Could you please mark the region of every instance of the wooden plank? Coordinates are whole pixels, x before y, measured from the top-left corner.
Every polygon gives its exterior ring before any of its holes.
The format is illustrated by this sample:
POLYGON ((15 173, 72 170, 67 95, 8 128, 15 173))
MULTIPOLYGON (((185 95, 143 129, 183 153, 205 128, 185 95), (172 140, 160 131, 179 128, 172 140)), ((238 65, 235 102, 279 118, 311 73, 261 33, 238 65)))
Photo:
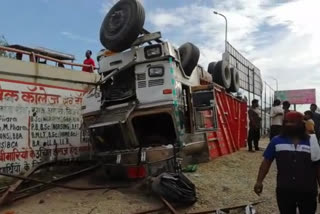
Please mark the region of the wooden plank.
POLYGON ((192 86, 191 89, 192 92, 204 90, 209 90, 213 89, 213 85, 200 85, 196 86, 192 86))
MULTIPOLYGON (((19 180, 14 183, 15 184, 10 185, 10 186, 6 192, 1 196, 0 201, 0 205, 4 205, 5 204, 10 203, 11 199, 12 192, 13 194, 19 186, 25 181, 23 180, 19 180)), ((46 162, 39 165, 34 168, 31 169, 24 174, 24 177, 28 177, 30 176, 39 169, 44 166, 52 162, 46 162)))
POLYGON ((178 214, 178 213, 172 206, 168 201, 161 196, 160 197, 161 200, 169 210, 171 213, 172 214, 178 214))

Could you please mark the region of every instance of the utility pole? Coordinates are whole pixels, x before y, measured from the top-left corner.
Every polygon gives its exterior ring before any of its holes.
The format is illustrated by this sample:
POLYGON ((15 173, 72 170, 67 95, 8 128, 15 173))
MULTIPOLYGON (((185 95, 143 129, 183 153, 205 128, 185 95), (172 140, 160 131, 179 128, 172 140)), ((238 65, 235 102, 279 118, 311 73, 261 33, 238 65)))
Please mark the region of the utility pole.
POLYGON ((274 77, 270 76, 270 78, 276 81, 276 91, 278 91, 278 79, 277 79, 274 77))
POLYGON ((228 21, 225 15, 222 14, 216 11, 213 11, 214 14, 222 16, 225 20, 225 52, 227 52, 227 40, 228 26, 228 21))

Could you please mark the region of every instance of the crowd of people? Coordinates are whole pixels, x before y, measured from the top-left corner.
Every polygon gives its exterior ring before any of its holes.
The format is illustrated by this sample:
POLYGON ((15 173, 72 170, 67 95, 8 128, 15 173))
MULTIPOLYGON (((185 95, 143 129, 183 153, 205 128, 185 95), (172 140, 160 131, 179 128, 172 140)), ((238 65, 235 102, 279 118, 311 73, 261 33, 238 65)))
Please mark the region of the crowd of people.
MULTIPOLYGON (((253 145, 255 150, 259 152, 259 144, 261 129, 261 119, 259 105, 259 101, 255 99, 250 103, 252 104, 248 111, 249 121, 248 144, 248 148, 249 152, 254 152, 253 145)), ((291 105, 289 101, 285 101, 281 103, 280 99, 275 99, 270 112, 271 121, 269 137, 271 141, 273 137, 278 136, 281 132, 285 116, 285 115, 291 111, 290 109, 291 105)), ((309 134, 315 134, 318 140, 320 140, 320 115, 317 111, 318 108, 316 104, 310 104, 310 110, 304 112, 303 120, 305 125, 306 132, 309 134)))
MULTIPOLYGON (((290 110, 290 103, 285 101, 281 104, 281 100, 275 100, 270 113, 271 121, 270 138, 270 142, 263 154, 263 160, 260 166, 254 190, 256 194, 260 195, 263 190, 263 181, 267 174, 274 160, 276 161, 277 169, 277 178, 276 197, 280 214, 296 214, 298 209, 300 214, 312 214, 316 213, 318 192, 318 184, 320 187, 320 148, 319 144, 320 128, 320 115, 317 111, 317 104, 311 104, 310 109, 303 114, 299 112, 290 110)), ((253 100, 252 105, 248 111, 249 119, 248 150, 253 153, 252 142, 254 145, 255 150, 259 150, 259 144, 261 118, 258 110, 259 106, 258 100, 253 100)))
MULTIPOLYGON (((270 141, 274 137, 280 134, 284 118, 287 113, 290 112, 289 107, 290 109, 290 104, 288 101, 284 101, 281 109, 281 101, 277 99, 276 99, 271 110, 270 117, 271 115, 270 141)), ((304 112, 304 119, 306 131, 310 134, 315 134, 318 140, 319 140, 320 134, 320 114, 316 112, 317 108, 318 108, 316 104, 311 104, 310 109, 310 110, 304 112)))

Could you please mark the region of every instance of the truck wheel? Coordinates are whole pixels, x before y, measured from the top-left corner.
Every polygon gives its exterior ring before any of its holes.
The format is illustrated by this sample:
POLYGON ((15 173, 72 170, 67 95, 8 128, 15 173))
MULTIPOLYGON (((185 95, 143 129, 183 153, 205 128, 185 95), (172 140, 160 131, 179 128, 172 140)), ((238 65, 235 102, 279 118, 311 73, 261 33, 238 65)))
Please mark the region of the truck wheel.
POLYGON ((216 66, 216 62, 211 62, 210 64, 209 62, 208 68, 207 72, 208 70, 208 74, 209 72, 212 76, 213 75, 215 64, 216 66))
POLYGON ((229 90, 231 92, 238 92, 240 87, 240 82, 239 73, 238 69, 232 67, 231 69, 230 67, 231 77, 231 84, 229 90))
POLYGON ((223 60, 218 62, 217 62, 214 68, 213 75, 213 81, 218 84, 226 88, 226 89, 230 88, 231 82, 231 75, 229 67, 227 62, 223 60))
POLYGON ((142 31, 145 19, 145 14, 144 9, 140 2, 135 0, 121 0, 113 6, 107 14, 104 19, 101 26, 100 31, 100 40, 103 46, 109 50, 116 52, 120 52, 129 48, 132 44, 137 38, 142 31))
POLYGON ((200 52, 198 48, 193 44, 188 42, 184 44, 179 47, 179 51, 181 64, 185 74, 188 76, 191 76, 192 72, 197 65, 199 60, 200 54, 200 52))

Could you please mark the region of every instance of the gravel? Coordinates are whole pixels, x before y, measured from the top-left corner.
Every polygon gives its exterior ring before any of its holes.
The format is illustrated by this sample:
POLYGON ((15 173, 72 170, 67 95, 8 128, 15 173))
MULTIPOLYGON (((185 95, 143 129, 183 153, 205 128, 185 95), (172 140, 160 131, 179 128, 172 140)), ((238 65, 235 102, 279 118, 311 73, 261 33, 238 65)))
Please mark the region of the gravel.
MULTIPOLYGON (((197 172, 185 174, 196 184, 198 200, 192 207, 178 210, 181 214, 190 211, 199 211, 240 205, 262 200, 266 201, 255 206, 257 213, 269 214, 278 212, 275 198, 276 172, 275 163, 272 167, 264 183, 264 192, 260 197, 254 194, 253 190, 259 166, 262 159, 262 152, 249 153, 244 149, 241 151, 215 159, 207 163, 199 164, 197 172)), ((106 191, 105 190, 83 191, 76 191, 57 188, 48 190, 36 195, 17 202, 8 207, 0 209, 0 213, 5 213, 12 210, 16 214, 36 214, 51 213, 58 214, 62 213, 79 214, 106 214, 104 213, 121 214, 134 213, 140 211, 162 207, 161 202, 146 191, 145 187, 140 185, 136 185, 130 188, 106 191), (45 203, 39 203, 40 201, 45 203)), ((88 177, 79 179, 69 183, 69 185, 88 185, 89 180, 88 177)))

